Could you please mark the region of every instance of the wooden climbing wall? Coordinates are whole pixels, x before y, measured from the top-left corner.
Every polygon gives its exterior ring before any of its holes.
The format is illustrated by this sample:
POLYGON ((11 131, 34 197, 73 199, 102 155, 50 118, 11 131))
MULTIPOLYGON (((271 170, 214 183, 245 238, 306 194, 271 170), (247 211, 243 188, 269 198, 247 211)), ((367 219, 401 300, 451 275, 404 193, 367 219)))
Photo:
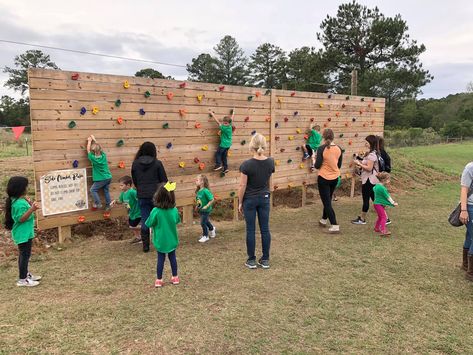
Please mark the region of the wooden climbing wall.
MULTIPOLYGON (((138 147, 145 141, 151 141, 158 146, 158 158, 163 161, 169 179, 178 182, 176 193, 178 206, 189 206, 194 202, 195 178, 200 172, 209 176, 212 190, 219 199, 231 198, 238 190, 240 164, 249 157, 248 146, 252 132, 257 131, 268 138, 268 151, 279 162, 272 183, 281 189, 315 182, 316 174, 309 173, 309 162, 300 167, 302 151, 296 149, 303 144, 305 132, 312 118, 323 128, 327 126, 334 129, 337 143, 346 149, 343 172, 347 173, 350 169, 348 165, 352 155, 362 149, 366 134, 382 134, 384 122, 384 99, 349 97, 316 93, 296 92, 202 83, 37 69, 30 69, 29 76, 33 154, 36 185, 36 199, 40 199, 39 178, 52 170, 71 169, 76 159, 80 168, 87 167, 89 186, 91 182, 91 168, 86 155, 86 138, 93 133, 107 154, 113 178, 111 189, 112 198, 118 196, 118 177, 130 174, 131 165, 138 147), (219 143, 218 126, 208 114, 210 108, 219 119, 230 113, 235 108, 233 143, 229 156, 230 173, 223 177, 213 171, 214 155, 219 143), (199 163, 205 163, 204 171, 199 170, 199 163)), ((45 217, 38 213, 38 227, 44 229, 77 224, 79 216, 84 216, 86 221, 103 219, 102 212, 82 211, 45 217)), ((126 214, 123 208, 113 208, 112 217, 126 214)))

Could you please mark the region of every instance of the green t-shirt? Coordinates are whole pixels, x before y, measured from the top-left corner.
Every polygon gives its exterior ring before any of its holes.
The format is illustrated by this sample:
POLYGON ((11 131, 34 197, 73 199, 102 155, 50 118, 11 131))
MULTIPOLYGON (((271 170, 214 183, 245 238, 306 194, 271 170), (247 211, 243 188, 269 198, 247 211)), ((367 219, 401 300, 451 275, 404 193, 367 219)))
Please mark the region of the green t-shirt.
POLYGON ((93 181, 101 181, 111 179, 112 175, 109 169, 106 155, 103 151, 101 155, 97 157, 93 152, 88 152, 88 158, 92 164, 92 173, 93 181))
POLYGON ((308 138, 307 143, 313 150, 315 150, 319 147, 321 143, 322 137, 320 133, 313 129, 312 129, 308 138))
POLYGON ((225 148, 230 148, 232 144, 232 126, 230 125, 223 125, 223 123, 220 127, 221 134, 220 137, 220 147, 225 148))
POLYGON ((125 192, 121 192, 119 198, 119 202, 126 204, 126 207, 128 211, 129 219, 134 220, 140 218, 141 216, 140 210, 138 202, 137 193, 135 189, 131 188, 125 192))
POLYGON ((210 190, 206 188, 202 188, 197 192, 196 197, 196 202, 201 212, 206 212, 210 213, 212 210, 212 206, 210 206, 206 209, 200 209, 201 207, 206 206, 209 202, 210 201, 214 199, 214 197, 210 190))
POLYGON ((375 198, 374 199, 374 204, 376 204, 386 206, 394 206, 389 200, 390 196, 388 191, 386 187, 384 185, 380 184, 376 184, 373 188, 375 198))
POLYGON ((32 213, 28 219, 24 222, 20 222, 21 217, 32 207, 24 198, 22 198, 12 200, 12 204, 11 211, 14 222, 12 230, 12 237, 15 244, 19 244, 27 242, 34 237, 34 213, 32 213))
POLYGON ((149 218, 145 221, 147 227, 152 228, 152 234, 153 232, 152 240, 156 250, 162 253, 169 253, 176 249, 179 243, 177 229, 177 224, 181 222, 177 208, 166 209, 162 209, 155 207, 151 212, 149 218))

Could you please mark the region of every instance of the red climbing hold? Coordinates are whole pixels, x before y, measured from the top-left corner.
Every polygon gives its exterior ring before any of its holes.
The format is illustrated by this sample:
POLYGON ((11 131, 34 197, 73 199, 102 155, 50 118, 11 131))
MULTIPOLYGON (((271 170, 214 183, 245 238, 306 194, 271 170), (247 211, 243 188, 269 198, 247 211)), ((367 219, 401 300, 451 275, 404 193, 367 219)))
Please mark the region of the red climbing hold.
POLYGON ((186 83, 184 82, 180 84, 179 87, 181 88, 185 88, 186 87, 186 83))
POLYGON ((79 74, 77 73, 75 73, 71 75, 71 79, 74 80, 78 80, 79 78, 79 74))
POLYGON ((225 87, 226 86, 220 86, 219 89, 219 91, 224 91, 225 87))

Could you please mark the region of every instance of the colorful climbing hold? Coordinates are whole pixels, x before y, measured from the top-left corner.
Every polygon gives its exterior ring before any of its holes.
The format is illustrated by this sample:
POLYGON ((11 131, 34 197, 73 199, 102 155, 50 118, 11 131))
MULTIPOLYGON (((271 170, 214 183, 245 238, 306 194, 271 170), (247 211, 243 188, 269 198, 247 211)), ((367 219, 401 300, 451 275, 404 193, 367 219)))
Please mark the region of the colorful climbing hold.
POLYGON ((278 97, 277 100, 278 103, 282 103, 283 101, 282 97, 278 97))
POLYGON ((256 91, 255 94, 255 95, 258 99, 261 95, 261 92, 260 91, 256 91))
POLYGON ((202 152, 203 151, 207 151, 208 150, 208 146, 206 145, 205 145, 201 147, 202 152))
POLYGON ((323 123, 325 124, 323 125, 325 128, 329 126, 328 125, 327 123, 323 123))
POLYGON ((267 122, 271 122, 271 116, 267 116, 265 120, 267 122))
POLYGON ((275 140, 278 141, 280 140, 280 137, 279 136, 275 136, 275 140))
POLYGON ((290 96, 293 97, 297 94, 295 92, 291 92, 290 96))
POLYGON ((163 129, 168 129, 169 127, 169 123, 164 123, 162 126, 163 129))
POLYGON ((118 164, 118 168, 123 169, 125 168, 125 164, 124 161, 120 161, 118 164))
POLYGON ((81 107, 80 112, 81 115, 85 115, 85 114, 87 111, 85 107, 81 107))
POLYGON ((280 165, 280 160, 275 160, 275 165, 278 166, 280 165))
POLYGON ((351 139, 348 143, 349 145, 353 145, 351 144, 353 143, 351 139))
POLYGON ((376 100, 376 98, 372 98, 372 101, 375 102, 376 100))
POLYGON ((120 147, 124 145, 125 143, 123 139, 119 139, 116 144, 117 147, 120 147))
POLYGON ((201 123, 197 122, 196 121, 194 127, 195 125, 195 128, 199 129, 197 128, 201 128, 201 123))
POLYGON ((150 91, 145 91, 144 96, 145 98, 149 98, 151 95, 150 91))
POLYGON ((356 118, 354 116, 352 119, 352 122, 356 122, 356 118))
POLYGON ((68 128, 72 129, 76 127, 76 122, 74 121, 70 121, 68 125, 68 128))
POLYGON ((123 84, 123 87, 126 89, 128 89, 130 86, 129 82, 126 80, 125 80, 123 84))
POLYGON ((236 130, 236 126, 232 125, 232 132, 235 132, 236 130))
POLYGON ((251 135, 255 135, 256 134, 256 130, 253 130, 251 133, 251 135))
POLYGON ((365 100, 365 98, 361 98, 361 102, 364 102, 365 100))
POLYGON ((186 109, 179 109, 179 115, 182 117, 184 117, 187 113, 186 109))
POLYGON ((330 117, 326 119, 328 120, 326 121, 329 121, 330 123, 331 119, 330 117))
POLYGON ((274 185, 273 188, 273 190, 277 190, 278 189, 278 185, 274 185))
POLYGON ((92 114, 96 115, 99 111, 99 108, 95 106, 94 106, 92 110, 92 114))
POLYGON ((233 197, 237 196, 236 195, 236 194, 233 190, 231 193, 230 191, 230 196, 233 197))
POLYGON ((120 126, 123 122, 123 118, 122 117, 118 117, 117 120, 117 122, 120 126))
POLYGON ((240 143, 241 145, 245 145, 246 144, 246 140, 242 140, 240 143))
POLYGON ((284 117, 284 122, 288 122, 289 118, 288 117, 284 117))
POLYGON ((324 104, 323 103, 319 103, 319 108, 323 108, 324 106, 324 104))
POLYGON ((285 152, 285 148, 281 148, 280 151, 282 153, 284 153, 285 152))
POLYGON ((173 99, 174 94, 172 92, 168 92, 166 95, 166 96, 169 101, 173 99))
POLYGON ((302 130, 299 128, 297 128, 296 131, 297 134, 301 134, 302 130))
POLYGON ((172 144, 170 141, 169 143, 167 143, 166 147, 167 149, 171 149, 173 145, 172 144))
POLYGON ((300 163, 299 166, 300 169, 304 169, 305 167, 304 163, 300 163))
POLYGON ((350 100, 350 96, 346 96, 345 99, 346 100, 350 100))
POLYGON ((114 103, 116 107, 119 107, 121 104, 122 103, 120 99, 115 100, 115 103, 114 103))
POLYGON ((250 118, 248 115, 246 118, 245 116, 244 122, 248 122, 250 119, 250 118))
POLYGON ((234 115, 235 111, 234 109, 230 109, 230 115, 234 115))
POLYGON ((293 161, 290 157, 287 161, 288 164, 291 164, 293 161))
POLYGON ((371 122, 372 126, 375 122, 373 119, 371 122))
POLYGON ((78 160, 74 160, 72 164, 73 168, 77 168, 79 165, 79 161, 78 160))
POLYGON ((300 113, 297 111, 296 111, 292 114, 295 116, 296 116, 300 113))
POLYGON ((361 110, 359 112, 361 116, 363 114, 363 110, 361 110))
POLYGON ((86 219, 85 216, 81 215, 82 216, 78 216, 77 221, 78 223, 82 223, 85 222, 86 219))
POLYGON ((71 75, 71 79, 74 80, 78 80, 79 78, 79 74, 77 73, 75 73, 71 75))
POLYGON ((221 178, 225 177, 225 172, 223 171, 220 172, 220 176, 221 178))
POLYGON ((253 100, 253 96, 251 95, 247 97, 248 102, 249 101, 252 101, 253 100))
POLYGON ((337 116, 335 117, 337 117, 341 116, 340 115, 339 111, 338 113, 337 111, 335 115, 337 116))
POLYGON ((344 123, 345 127, 348 127, 348 122, 346 122, 344 123))
POLYGON ((223 86, 219 86, 218 90, 219 88, 219 91, 224 91, 225 90, 225 86, 221 85, 223 86))
POLYGON ((267 95, 271 94, 271 90, 269 89, 268 88, 265 92, 265 96, 267 96, 267 95))
POLYGON ((307 135, 308 134, 304 135, 304 139, 306 140, 310 137, 307 135))
POLYGON ((314 122, 315 120, 316 119, 312 117, 311 119, 310 117, 310 122, 314 122))
POLYGON ((204 170, 205 168, 205 163, 201 162, 200 164, 199 162, 199 170, 204 170))
POLYGON ((109 212, 104 212, 103 215, 104 220, 105 219, 109 219, 111 217, 111 213, 109 212))
POLYGON ((181 83, 179 84, 179 88, 185 88, 186 86, 186 82, 181 83))
POLYGON ((143 108, 140 108, 139 113, 141 115, 145 115, 146 112, 145 111, 143 108))
POLYGON ((338 136, 341 138, 343 138, 344 134, 342 133, 338 136))
POLYGON ((180 163, 179 161, 179 166, 180 168, 184 168, 185 166, 185 162, 181 161, 180 163))
POLYGON ((332 95, 330 93, 328 96, 328 99, 331 99, 332 97, 332 95))
POLYGON ((358 133, 354 133, 356 134, 353 136, 358 137, 358 133))
POLYGON ((196 163, 196 164, 200 162, 200 159, 197 157, 194 158, 194 163, 196 163))
POLYGON ((341 107, 344 108, 347 106, 343 103, 341 107))
POLYGON ((374 108, 374 112, 378 112, 378 108, 374 108))
POLYGON ((296 149, 296 151, 300 151, 301 147, 299 146, 297 146, 296 149))
POLYGON ((290 135, 289 137, 288 135, 288 140, 294 140, 294 136, 290 135))
POLYGON ((203 99, 203 95, 197 95, 196 98, 199 103, 201 103, 203 99))
POLYGON ((275 128, 278 128, 279 127, 279 123, 277 121, 275 124, 275 128))

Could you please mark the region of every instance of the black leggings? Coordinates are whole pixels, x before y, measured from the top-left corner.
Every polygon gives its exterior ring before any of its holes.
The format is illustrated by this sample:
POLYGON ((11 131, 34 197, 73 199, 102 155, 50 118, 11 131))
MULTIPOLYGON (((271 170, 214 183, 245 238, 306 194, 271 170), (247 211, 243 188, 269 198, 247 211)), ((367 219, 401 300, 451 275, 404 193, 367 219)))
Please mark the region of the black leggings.
POLYGON ((374 201, 374 193, 373 189, 374 185, 372 184, 371 183, 369 179, 365 182, 367 183, 362 184, 362 195, 363 201, 362 212, 366 213, 369 210, 370 200, 374 201))
MULTIPOLYGON (((157 277, 158 279, 162 279, 163 272, 165 259, 166 257, 166 253, 157 252, 158 256, 157 265, 157 277)), ((167 254, 171 265, 172 275, 173 276, 177 276, 177 265, 176 254, 175 250, 167 254)))
POLYGON ((319 194, 323 204, 323 214, 322 219, 328 219, 332 225, 337 225, 336 217, 335 212, 332 206, 332 197, 335 190, 338 182, 338 178, 331 180, 327 180, 320 176, 319 175, 317 179, 319 194))
POLYGON ((18 262, 19 268, 19 279, 26 279, 28 274, 28 265, 31 254, 32 244, 32 240, 34 239, 29 239, 27 242, 18 244, 19 254, 18 262))

